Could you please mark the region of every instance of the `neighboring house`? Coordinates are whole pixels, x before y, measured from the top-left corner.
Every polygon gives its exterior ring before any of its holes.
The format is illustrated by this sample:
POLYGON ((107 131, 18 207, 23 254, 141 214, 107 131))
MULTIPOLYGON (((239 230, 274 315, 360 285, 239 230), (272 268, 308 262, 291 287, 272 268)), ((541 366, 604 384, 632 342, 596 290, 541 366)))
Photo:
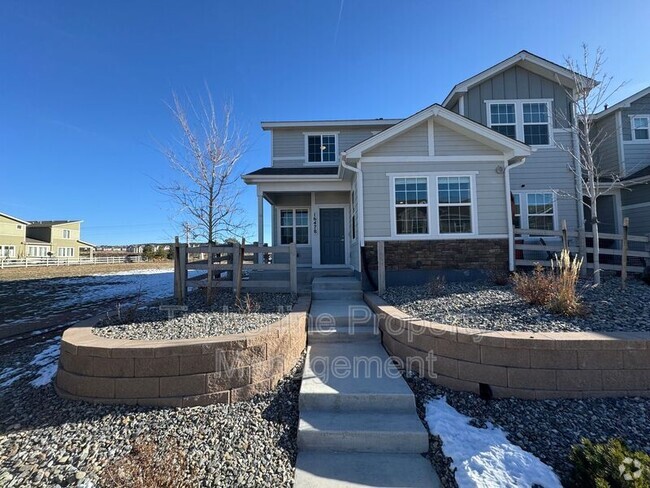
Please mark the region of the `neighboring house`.
POLYGON ((610 180, 614 177, 621 180, 609 194, 600 197, 598 201, 598 219, 603 232, 621 232, 623 218, 629 217, 629 233, 639 235, 650 234, 650 87, 639 92, 604 110, 595 116, 595 130, 604 135, 604 142, 599 148, 596 159, 605 186, 611 186, 610 180))
POLYGON ((50 256, 62 258, 66 257, 73 258, 93 256, 94 248, 92 244, 85 242, 80 239, 80 229, 82 221, 57 220, 55 221, 32 221, 27 227, 27 240, 26 253, 27 257, 41 257, 50 256))
POLYGON ((456 85, 441 105, 434 104, 404 119, 262 122, 262 128, 271 132, 271 165, 243 176, 245 183, 257 185, 259 242, 264 242, 264 199, 272 205, 272 245, 298 244, 298 265, 314 269, 344 267, 360 273, 367 263, 368 268, 376 267, 376 241, 385 241, 387 278, 391 284, 429 279, 432 273, 442 271, 468 277, 473 269, 514 269, 513 224, 525 229, 559 229, 562 218, 574 229, 583 220, 580 188, 569 166, 573 160, 556 143, 569 147, 576 143, 569 124, 559 113, 572 114, 567 90, 574 90, 573 74, 564 68, 524 51, 456 85), (557 199, 558 192, 569 194, 569 198, 557 199))
POLYGON ((0 258, 22 258, 25 254, 26 230, 28 222, 0 212, 0 258))

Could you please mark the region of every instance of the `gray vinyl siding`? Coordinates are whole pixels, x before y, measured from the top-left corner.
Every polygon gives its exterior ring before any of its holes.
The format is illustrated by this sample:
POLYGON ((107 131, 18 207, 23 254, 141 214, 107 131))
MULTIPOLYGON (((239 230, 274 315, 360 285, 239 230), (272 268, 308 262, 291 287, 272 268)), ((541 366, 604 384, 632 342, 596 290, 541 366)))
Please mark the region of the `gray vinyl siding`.
POLYGON ((650 143, 638 143, 630 143, 624 144, 625 175, 630 175, 647 167, 650 163, 650 143))
MULTIPOLYGON (((393 211, 390 207, 390 180, 386 173, 421 173, 458 171, 458 173, 477 171, 476 180, 476 186, 478 218, 478 233, 483 235, 494 234, 505 234, 507 230, 507 221, 504 177, 496 173, 493 163, 488 162, 418 163, 402 163, 397 157, 395 162, 385 163, 363 163, 362 168, 364 179, 364 234, 366 239, 385 238, 391 236, 390 215, 393 211)), ((436 215, 437 210, 433 206, 429 209, 436 215)), ((435 185, 435 181, 430 181, 430 185, 435 185)))
POLYGON ((621 109, 622 115, 622 133, 624 141, 632 141, 631 130, 631 126, 630 115, 650 115, 650 95, 647 95, 639 99, 634 102, 628 107, 621 109))
MULTIPOLYGON (((645 184, 635 185, 625 189, 621 190, 621 202, 622 206, 633 205, 643 203, 650 202, 650 182, 645 184)), ((646 210, 650 216, 650 206, 646 210)))
POLYGON ((428 156, 428 138, 427 121, 422 123, 380 145, 364 154, 364 156, 428 156))
POLYGON ((317 205, 324 204, 350 204, 350 193, 343 191, 337 191, 335 192, 317 192, 315 195, 315 202, 317 205))
POLYGON ((602 119, 597 122, 595 129, 602 141, 595 154, 596 162, 600 170, 606 175, 620 175, 621 172, 619 163, 618 142, 618 136, 616 132, 616 112, 602 119))
POLYGON ((454 103, 449 109, 450 110, 455 113, 459 114, 459 103, 458 101, 454 103))
POLYGON ((570 111, 570 101, 563 87, 554 80, 548 79, 518 66, 515 66, 486 80, 480 84, 468 90, 465 101, 465 115, 471 119, 487 125, 486 100, 537 99, 553 99, 554 123, 555 127, 567 127, 566 118, 570 111))
POLYGON ((434 124, 434 155, 439 156, 484 155, 501 155, 502 153, 462 134, 454 131, 440 124, 434 124))
MULTIPOLYGON (((569 155, 563 150, 556 147, 550 148, 540 148, 528 157, 523 165, 513 169, 510 174, 511 191, 557 191, 563 194, 575 195, 575 176, 568 166, 572 161, 569 155)), ((558 224, 565 218, 569 229, 573 230, 577 229, 578 222, 576 198, 566 197, 560 195, 557 199, 558 224)), ((570 148, 572 138, 570 132, 556 132, 554 136, 557 143, 570 148)))
POLYGON ((272 166, 279 167, 299 167, 304 165, 306 161, 305 146, 305 132, 322 133, 338 133, 339 152, 344 151, 349 148, 370 137, 375 133, 389 127, 389 125, 385 126, 347 127, 320 127, 316 128, 312 127, 281 129, 273 129, 272 134, 272 166), (301 158, 300 160, 292 159, 294 158, 301 158))
POLYGON ((599 231, 606 233, 618 233, 618 227, 617 216, 614 197, 610 195, 603 195, 598 198, 597 205, 598 211, 599 231))
POLYGON ((629 218, 629 233, 632 235, 645 235, 650 234, 650 206, 645 206, 634 208, 630 208, 626 209, 625 206, 642 204, 650 202, 650 184, 642 184, 631 187, 627 190, 625 189, 621 190, 621 201, 623 208, 623 216, 629 218))

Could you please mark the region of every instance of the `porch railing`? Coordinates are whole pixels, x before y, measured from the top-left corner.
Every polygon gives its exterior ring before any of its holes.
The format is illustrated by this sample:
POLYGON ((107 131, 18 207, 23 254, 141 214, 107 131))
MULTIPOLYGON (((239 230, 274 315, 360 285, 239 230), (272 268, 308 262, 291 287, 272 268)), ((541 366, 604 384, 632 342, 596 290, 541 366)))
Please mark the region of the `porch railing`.
POLYGON ((295 243, 285 246, 246 245, 245 242, 228 244, 202 244, 195 247, 180 243, 177 237, 174 246, 174 295, 179 304, 185 301, 188 288, 206 288, 206 299, 210 302, 214 288, 230 289, 239 297, 242 290, 281 291, 296 294, 298 290, 297 265, 297 252, 295 243), (263 271, 275 271, 286 272, 263 280, 263 271), (195 275, 189 278, 189 271, 196 271, 195 275))

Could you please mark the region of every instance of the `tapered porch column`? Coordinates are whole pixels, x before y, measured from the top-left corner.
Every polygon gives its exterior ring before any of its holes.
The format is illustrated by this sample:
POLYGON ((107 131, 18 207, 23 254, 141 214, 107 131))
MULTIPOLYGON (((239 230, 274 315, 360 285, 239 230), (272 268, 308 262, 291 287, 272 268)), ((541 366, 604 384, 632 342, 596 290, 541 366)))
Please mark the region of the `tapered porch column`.
MULTIPOLYGON (((257 197, 258 199, 258 245, 263 247, 264 241, 264 204, 263 206, 264 199, 262 193, 258 193, 257 197)), ((264 257, 264 253, 258 253, 258 264, 263 264, 264 257)))

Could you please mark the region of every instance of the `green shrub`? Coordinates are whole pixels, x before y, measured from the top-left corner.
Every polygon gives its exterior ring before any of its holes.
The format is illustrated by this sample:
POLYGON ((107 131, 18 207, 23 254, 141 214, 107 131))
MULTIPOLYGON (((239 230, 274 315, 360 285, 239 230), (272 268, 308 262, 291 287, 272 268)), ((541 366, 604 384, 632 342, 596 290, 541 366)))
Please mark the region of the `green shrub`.
POLYGON ((639 451, 632 451, 620 439, 610 439, 606 444, 595 444, 587 439, 582 439, 581 445, 573 446, 570 458, 574 466, 571 478, 571 486, 583 488, 650 488, 650 456, 646 453, 639 451))

